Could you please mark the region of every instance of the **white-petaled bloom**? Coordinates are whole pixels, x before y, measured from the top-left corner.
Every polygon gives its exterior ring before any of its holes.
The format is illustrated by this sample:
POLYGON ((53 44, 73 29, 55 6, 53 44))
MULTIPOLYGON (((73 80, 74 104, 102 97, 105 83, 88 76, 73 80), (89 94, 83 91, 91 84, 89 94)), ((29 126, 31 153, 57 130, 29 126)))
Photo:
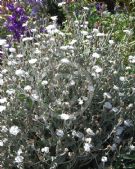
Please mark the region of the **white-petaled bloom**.
POLYGON ((112 104, 109 102, 105 102, 103 106, 103 108, 111 110, 109 109, 112 109, 112 104))
POLYGON ((91 136, 94 136, 95 134, 92 129, 88 128, 87 127, 86 132, 87 134, 91 136))
POLYGON ((34 93, 31 95, 33 100, 36 101, 40 100, 39 99, 39 96, 35 93, 34 93))
POLYGON ((84 10, 88 11, 90 9, 87 7, 83 7, 84 10))
POLYGON ((123 32, 130 36, 131 35, 133 34, 133 31, 131 30, 123 30, 123 32))
POLYGON ((79 98, 78 100, 78 104, 81 105, 84 103, 83 99, 79 98))
POLYGON ((0 86, 3 86, 4 82, 4 80, 0 78, 0 86))
POLYGON ((86 152, 90 152, 92 147, 93 146, 89 143, 84 143, 84 151, 86 152))
POLYGON ((113 87, 114 90, 119 91, 119 87, 115 85, 113 87))
MULTIPOLYGON (((41 54, 41 49, 40 51, 37 47, 36 50, 35 49, 34 54, 41 54)), ((31 60, 32 60, 32 59, 31 58, 31 60)), ((36 60, 37 62, 37 59, 36 60)))
POLYGON ((49 147, 45 147, 41 149, 41 152, 48 154, 49 152, 49 147))
POLYGON ((99 73, 101 73, 103 70, 100 66, 96 65, 94 66, 92 67, 94 68, 92 68, 94 72, 99 73))
POLYGON ((65 46, 61 46, 60 49, 64 51, 68 50, 68 47, 70 46, 66 45, 65 46))
POLYGON ((74 39, 69 43, 69 45, 73 45, 78 41, 74 39))
POLYGON ((18 126, 13 126, 9 129, 9 133, 16 136, 21 130, 20 130, 18 126))
POLYGON ((121 81, 124 82, 128 79, 126 77, 122 76, 118 79, 121 81))
POLYGON ((0 147, 3 147, 4 145, 3 141, 1 139, 0 141, 0 147))
POLYGON ((112 45, 115 43, 114 40, 109 40, 109 44, 112 45))
POLYGON ((15 94, 15 89, 10 89, 5 92, 9 95, 15 94))
POLYGON ((65 2, 62 2, 58 3, 58 6, 61 7, 67 3, 65 2))
POLYGON ((63 130, 59 129, 56 130, 56 135, 60 137, 63 137, 64 135, 64 134, 63 130))
POLYGON ((8 130, 6 126, 2 126, 1 128, 1 132, 6 133, 8 130))
POLYGON ((75 81, 73 80, 70 81, 70 86, 74 86, 75 85, 75 81))
POLYGON ((3 69, 1 72, 3 74, 5 74, 9 71, 7 69, 3 69))
POLYGON ((128 59, 130 63, 135 63, 135 56, 131 56, 131 54, 128 59))
POLYGON ((111 99, 112 97, 109 93, 105 92, 106 93, 103 93, 104 98, 111 99))
POLYGON ((85 142, 89 143, 90 144, 92 140, 90 137, 89 138, 85 138, 85 142))
POLYGON ((33 40, 33 37, 26 37, 22 39, 22 42, 31 41, 33 40))
POLYGON ((35 64, 37 61, 37 59, 31 59, 27 62, 29 62, 29 64, 35 64))
POLYGON ((92 30, 92 33, 96 34, 99 33, 99 30, 95 28, 92 30))
POLYGON ((14 48, 9 48, 9 50, 11 53, 15 53, 16 51, 16 49, 14 48))
POLYGON ((48 81, 47 80, 43 80, 41 83, 42 86, 44 86, 48 85, 48 81))
POLYGON ((20 147, 18 151, 17 152, 18 157, 19 156, 23 153, 21 148, 20 147))
POLYGON ((100 33, 100 32, 95 35, 98 37, 104 37, 106 35, 104 33, 100 33))
POLYGON ((4 39, 0 39, 0 46, 2 46, 6 44, 6 40, 4 39))
POLYGON ((95 52, 95 53, 92 54, 93 59, 94 58, 98 58, 96 59, 100 58, 100 54, 99 54, 95 52))
POLYGON ((135 151, 135 146, 134 145, 130 145, 129 147, 131 151, 135 151))
POLYGON ((63 113, 60 115, 59 115, 62 120, 66 120, 65 121, 70 119, 70 115, 63 113))
POLYGON ((31 92, 32 88, 32 87, 28 85, 24 87, 24 90, 27 92, 31 92))
POLYGON ((19 155, 15 157, 15 162, 18 163, 22 163, 24 159, 24 157, 19 155))
POLYGON ((1 113, 6 110, 6 106, 4 106, 0 105, 0 113, 1 113))
POLYGON ((21 54, 16 55, 17 58, 23 58, 23 55, 21 54))
POLYGON ((101 160, 103 163, 107 162, 107 157, 106 156, 102 156, 101 160))
POLYGON ((52 21, 57 21, 58 17, 59 16, 54 16, 50 17, 52 21))
POLYGON ((69 64, 70 62, 71 61, 66 58, 64 58, 59 61, 64 64, 69 64))
POLYGON ((59 31, 56 27, 56 25, 54 24, 50 25, 49 24, 46 28, 47 32, 51 35, 55 34, 53 33, 58 33, 59 31))
POLYGON ((5 98, 1 98, 0 101, 1 105, 2 104, 7 102, 7 98, 3 97, 5 98))
POLYGON ((83 30, 81 32, 82 35, 87 36, 88 34, 88 32, 83 30))
POLYGON ((15 74, 20 77, 25 75, 25 71, 21 69, 19 69, 15 71, 15 74))

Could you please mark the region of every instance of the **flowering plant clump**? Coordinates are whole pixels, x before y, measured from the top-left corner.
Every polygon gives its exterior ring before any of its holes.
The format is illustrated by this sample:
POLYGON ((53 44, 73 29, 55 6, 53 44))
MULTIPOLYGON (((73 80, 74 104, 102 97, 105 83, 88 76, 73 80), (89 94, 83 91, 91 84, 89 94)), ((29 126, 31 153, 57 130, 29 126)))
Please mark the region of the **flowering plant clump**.
POLYGON ((124 30, 125 37, 125 41, 117 41, 113 35, 113 28, 105 32, 103 27, 100 29, 94 27, 89 29, 86 15, 89 11, 89 7, 85 7, 80 11, 80 15, 69 19, 65 24, 62 31, 58 28, 56 15, 50 18, 51 21, 45 25, 46 32, 41 32, 39 22, 35 22, 36 28, 32 30, 33 34, 28 37, 24 35, 18 42, 12 42, 12 47, 7 47, 9 42, 4 39, 0 39, 0 43, 1 51, 4 56, 1 67, 0 78, 0 114, 1 118, 0 125, 0 165, 5 169, 15 168, 24 169, 71 169, 86 167, 87 163, 92 168, 99 169, 112 166, 117 156, 122 152, 130 154, 134 151, 134 114, 135 80, 133 71, 134 69, 135 58, 134 53, 126 53, 127 61, 125 64, 125 50, 130 40, 131 34, 124 30))

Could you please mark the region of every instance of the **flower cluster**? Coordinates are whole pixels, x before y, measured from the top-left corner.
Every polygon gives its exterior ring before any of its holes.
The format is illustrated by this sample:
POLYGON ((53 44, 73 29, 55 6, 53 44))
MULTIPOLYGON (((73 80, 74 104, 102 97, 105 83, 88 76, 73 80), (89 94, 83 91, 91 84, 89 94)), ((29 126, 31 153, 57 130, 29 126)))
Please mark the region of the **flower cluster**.
POLYGON ((4 25, 5 25, 8 30, 13 33, 13 38, 17 40, 19 40, 21 36, 22 35, 23 35, 26 29, 26 25, 25 27, 24 24, 28 19, 28 16, 27 16, 24 8, 18 4, 16 3, 9 3, 7 4, 7 8, 9 12, 10 13, 12 14, 8 16, 7 19, 7 20, 4 25))

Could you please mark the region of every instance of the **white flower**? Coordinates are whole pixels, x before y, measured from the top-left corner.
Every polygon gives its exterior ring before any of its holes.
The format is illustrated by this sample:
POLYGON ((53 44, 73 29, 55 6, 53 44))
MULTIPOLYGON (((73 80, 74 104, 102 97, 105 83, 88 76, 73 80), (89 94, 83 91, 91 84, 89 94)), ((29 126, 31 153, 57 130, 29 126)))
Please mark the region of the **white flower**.
POLYGON ((104 93, 103 94, 104 98, 111 99, 112 98, 110 94, 106 92, 104 93))
POLYGON ((30 59, 28 62, 31 64, 35 64, 37 61, 37 59, 30 59))
POLYGON ((24 56, 21 54, 16 55, 17 58, 22 58, 24 56))
POLYGON ((25 71, 21 69, 19 69, 15 71, 15 74, 20 77, 20 76, 24 76, 25 75, 25 71))
POLYGON ((135 151, 135 146, 134 145, 130 145, 130 147, 129 147, 131 151, 135 151))
POLYGON ((0 105, 0 113, 1 113, 6 110, 6 106, 4 106, 0 105))
POLYGON ((18 126, 12 126, 9 130, 10 134, 15 135, 16 135, 21 131, 18 126))
POLYGON ((86 131, 87 134, 91 136, 94 136, 96 134, 89 128, 87 128, 86 131))
POLYGON ((85 142, 89 143, 90 144, 92 140, 91 138, 85 138, 85 142))
POLYGON ((90 9, 87 7, 83 7, 84 10, 88 11, 90 9))
POLYGON ((92 145, 88 143, 84 143, 84 151, 86 152, 90 152, 91 150, 92 145))
POLYGON ((85 102, 80 98, 78 100, 78 104, 81 105, 85 102))
POLYGON ((99 54, 95 52, 95 53, 92 54, 93 59, 94 58, 98 58, 96 59, 100 58, 100 55, 99 54))
POLYGON ((10 89, 5 92, 9 95, 15 94, 15 90, 14 89, 10 89))
POLYGON ((99 30, 95 28, 94 28, 92 32, 92 33, 96 33, 95 34, 99 33, 99 30))
POLYGON ((4 74, 5 74, 9 71, 7 69, 3 69, 1 73, 4 74))
POLYGON ((113 87, 114 90, 118 91, 119 89, 119 87, 115 85, 113 87))
POLYGON ((58 6, 61 7, 67 3, 65 2, 62 2, 58 3, 58 6))
POLYGON ((15 162, 18 163, 22 163, 24 159, 24 157, 19 155, 15 157, 15 162))
POLYGON ((97 73, 101 73, 103 70, 100 66, 96 65, 94 67, 93 65, 93 70, 97 73))
POLYGON ((19 156, 23 153, 21 148, 20 147, 18 151, 17 152, 18 157, 19 156))
POLYGON ((35 93, 34 93, 30 96, 32 96, 33 100, 38 101, 39 100, 39 96, 35 93))
POLYGON ((0 146, 1 148, 4 144, 2 140, 0 140, 0 146))
POLYGON ((114 40, 109 40, 109 44, 112 45, 115 43, 114 40))
MULTIPOLYGON (((37 47, 36 50, 35 49, 34 54, 41 54, 41 49, 40 51, 37 47)), ((36 60, 37 63, 37 59, 33 59, 36 60)), ((31 60, 32 60, 32 59, 31 58, 31 60)))
POLYGON ((130 63, 135 63, 135 56, 131 56, 131 54, 128 59, 130 63))
POLYGON ((46 153, 46 154, 49 153, 49 147, 45 147, 41 149, 41 152, 46 153))
POLYGON ((0 79, 0 85, 1 87, 4 83, 3 79, 0 79))
POLYGON ((87 37, 88 33, 87 31, 81 31, 81 35, 82 33, 85 37, 86 35, 87 37))
POLYGON ((64 113, 60 115, 59 115, 62 120, 66 120, 70 119, 70 115, 64 113))
POLYGON ((123 30, 123 32, 130 36, 131 35, 133 34, 133 31, 131 30, 123 30))
POLYGON ((68 49, 68 46, 61 46, 60 49, 65 51, 66 50, 68 49))
POLYGON ((69 43, 69 45, 73 45, 78 41, 74 39, 69 43))
POLYGON ((103 163, 107 162, 107 157, 106 156, 102 156, 101 160, 103 163))
POLYGON ((109 102, 105 102, 103 106, 104 108, 108 109, 112 109, 112 104, 109 102))
POLYGON ((106 35, 104 33, 100 33, 100 32, 95 35, 98 37, 104 37, 106 35))
POLYGON ((67 58, 63 58, 63 60, 62 58, 60 62, 64 64, 69 64, 70 62, 67 58))
POLYGON ((8 130, 6 126, 2 126, 1 132, 6 133, 8 130))
POLYGON ((118 79, 123 82, 127 80, 127 78, 122 76, 118 79))
POLYGON ((70 83, 71 86, 74 86, 75 85, 75 81, 73 80, 71 80, 70 83))
POLYGON ((9 50, 11 53, 15 53, 16 51, 16 49, 14 48, 9 48, 9 50))
POLYGON ((88 88, 89 93, 90 92, 94 92, 94 88, 93 85, 89 85, 88 88))
POLYGON ((42 86, 44 86, 48 84, 48 81, 47 80, 43 80, 41 83, 42 86))
POLYGON ((60 137, 63 137, 64 135, 64 134, 63 130, 59 129, 56 130, 56 135, 60 137))
POLYGON ((58 17, 57 16, 54 16, 50 17, 52 21, 57 21, 58 17))
POLYGON ((25 37, 27 38, 23 38, 22 41, 24 42, 28 41, 32 41, 33 39, 33 37, 25 37))
POLYGON ((6 40, 4 39, 0 39, 0 46, 2 46, 6 44, 6 40))
POLYGON ((37 29, 31 29, 31 33, 32 31, 33 33, 37 32, 37 29))
POLYGON ((7 102, 7 98, 3 97, 5 98, 1 98, 0 101, 1 105, 2 104, 7 102))
POLYGON ((24 87, 24 89, 26 92, 30 92, 32 89, 32 87, 28 85, 24 87))

